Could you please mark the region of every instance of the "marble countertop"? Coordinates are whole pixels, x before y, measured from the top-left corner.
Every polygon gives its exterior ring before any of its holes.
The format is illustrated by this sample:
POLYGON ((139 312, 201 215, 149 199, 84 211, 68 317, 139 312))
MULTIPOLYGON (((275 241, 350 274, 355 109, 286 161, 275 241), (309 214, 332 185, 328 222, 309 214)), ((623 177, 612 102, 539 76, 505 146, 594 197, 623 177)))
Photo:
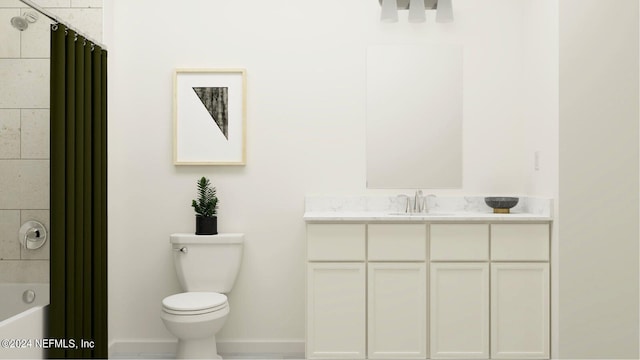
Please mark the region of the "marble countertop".
POLYGON ((473 212, 440 213, 412 214, 402 214, 368 211, 348 211, 342 212, 328 211, 326 212, 318 211, 305 212, 303 219, 308 222, 347 222, 351 221, 382 222, 430 222, 473 221, 489 221, 510 222, 533 221, 552 221, 550 216, 528 213, 519 213, 501 214, 473 212))
POLYGON ((478 196, 438 197, 431 196, 427 198, 428 213, 412 214, 405 213, 406 199, 394 196, 367 195, 369 196, 305 196, 305 211, 303 219, 308 222, 456 222, 469 221, 506 222, 553 221, 552 200, 545 198, 521 197, 519 203, 513 208, 509 214, 497 214, 484 203, 484 197, 478 196))

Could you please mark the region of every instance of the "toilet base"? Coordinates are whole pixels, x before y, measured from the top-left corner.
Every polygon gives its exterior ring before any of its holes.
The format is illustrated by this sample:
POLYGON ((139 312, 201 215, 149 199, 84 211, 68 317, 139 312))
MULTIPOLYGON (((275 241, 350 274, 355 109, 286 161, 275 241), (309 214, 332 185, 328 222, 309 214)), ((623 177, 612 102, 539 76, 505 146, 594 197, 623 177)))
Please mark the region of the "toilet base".
POLYGON ((222 357, 217 354, 216 336, 198 339, 179 339, 177 346, 176 359, 222 359, 222 357))
POLYGON ((171 333, 178 338, 176 358, 181 359, 222 359, 217 353, 216 339, 215 335, 220 331, 226 321, 229 311, 229 307, 227 303, 223 308, 208 313, 191 315, 179 315, 166 312, 163 307, 160 317, 169 331, 171 333))

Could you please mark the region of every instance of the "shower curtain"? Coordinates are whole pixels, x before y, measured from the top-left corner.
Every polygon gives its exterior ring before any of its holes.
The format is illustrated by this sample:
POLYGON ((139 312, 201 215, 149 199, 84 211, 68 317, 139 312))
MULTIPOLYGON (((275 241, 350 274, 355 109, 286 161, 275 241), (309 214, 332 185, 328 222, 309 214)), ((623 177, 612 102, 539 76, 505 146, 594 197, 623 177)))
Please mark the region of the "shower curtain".
POLYGON ((51 30, 51 150, 50 177, 51 185, 50 206, 51 212, 50 297, 48 338, 63 340, 50 349, 48 356, 52 358, 107 358, 107 169, 106 84, 107 52, 61 24, 53 24, 51 30))

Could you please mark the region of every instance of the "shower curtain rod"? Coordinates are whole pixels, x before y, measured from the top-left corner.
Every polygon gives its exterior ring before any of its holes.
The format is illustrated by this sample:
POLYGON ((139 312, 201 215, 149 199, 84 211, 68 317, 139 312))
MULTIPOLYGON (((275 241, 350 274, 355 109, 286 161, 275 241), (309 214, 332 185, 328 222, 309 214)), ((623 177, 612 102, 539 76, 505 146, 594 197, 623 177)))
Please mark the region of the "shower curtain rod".
POLYGON ((20 0, 20 1, 48 18, 57 24, 61 24, 72 30, 94 44, 100 46, 103 50, 107 50, 106 46, 96 41, 82 32, 78 30, 73 26, 62 20, 48 11, 36 4, 30 0, 20 0))

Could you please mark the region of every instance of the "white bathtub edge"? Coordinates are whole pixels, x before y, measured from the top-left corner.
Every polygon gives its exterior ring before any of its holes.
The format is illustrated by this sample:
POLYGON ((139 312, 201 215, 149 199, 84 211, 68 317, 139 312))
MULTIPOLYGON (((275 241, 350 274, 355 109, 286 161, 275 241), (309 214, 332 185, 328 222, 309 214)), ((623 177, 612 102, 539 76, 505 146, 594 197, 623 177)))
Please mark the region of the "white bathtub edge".
MULTIPOLYGON (((43 339, 45 336, 45 331, 47 320, 48 304, 34 307, 12 317, 0 323, 0 339, 32 339, 30 340, 43 339)), ((34 347, 16 348, 3 348, 0 354, 0 359, 44 359, 44 349, 33 346, 34 347)))

